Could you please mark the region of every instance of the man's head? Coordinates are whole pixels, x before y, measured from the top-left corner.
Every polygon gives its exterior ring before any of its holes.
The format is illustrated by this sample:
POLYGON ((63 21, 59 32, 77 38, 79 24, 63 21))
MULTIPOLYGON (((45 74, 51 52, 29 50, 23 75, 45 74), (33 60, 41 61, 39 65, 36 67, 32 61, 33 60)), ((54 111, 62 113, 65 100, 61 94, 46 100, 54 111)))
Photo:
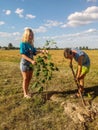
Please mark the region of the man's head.
POLYGON ((64 51, 64 57, 70 59, 72 58, 72 52, 70 48, 65 48, 64 51))

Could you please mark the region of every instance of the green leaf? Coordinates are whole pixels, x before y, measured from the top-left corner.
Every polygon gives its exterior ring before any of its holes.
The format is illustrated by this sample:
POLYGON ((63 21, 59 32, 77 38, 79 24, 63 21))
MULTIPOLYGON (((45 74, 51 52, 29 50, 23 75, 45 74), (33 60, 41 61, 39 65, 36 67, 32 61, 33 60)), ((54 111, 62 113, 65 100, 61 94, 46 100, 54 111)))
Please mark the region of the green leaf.
POLYGON ((38 90, 39 93, 43 91, 43 87, 40 87, 38 90))
POLYGON ((32 85, 32 89, 37 87, 38 86, 38 82, 36 82, 32 85))
POLYGON ((46 61, 47 57, 45 54, 43 57, 46 61))
POLYGON ((49 61, 49 66, 54 67, 54 63, 50 62, 49 61))
POLYGON ((39 76, 39 72, 37 70, 34 74, 36 77, 39 76))
POLYGON ((47 59, 50 60, 51 58, 51 56, 48 52, 47 57, 47 59))
POLYGON ((41 56, 38 56, 36 60, 36 62, 39 62, 37 63, 42 62, 43 62, 43 60, 41 56))
POLYGON ((46 71, 48 70, 44 71, 44 76, 47 76, 48 75, 48 71, 46 71))
POLYGON ((51 80, 51 77, 53 76, 49 76, 48 75, 47 80, 51 80))
POLYGON ((44 83, 45 83, 45 79, 42 79, 41 82, 44 83))
POLYGON ((90 99, 92 97, 88 92, 87 94, 90 99))
POLYGON ((56 67, 55 70, 58 71, 59 71, 58 67, 56 67))

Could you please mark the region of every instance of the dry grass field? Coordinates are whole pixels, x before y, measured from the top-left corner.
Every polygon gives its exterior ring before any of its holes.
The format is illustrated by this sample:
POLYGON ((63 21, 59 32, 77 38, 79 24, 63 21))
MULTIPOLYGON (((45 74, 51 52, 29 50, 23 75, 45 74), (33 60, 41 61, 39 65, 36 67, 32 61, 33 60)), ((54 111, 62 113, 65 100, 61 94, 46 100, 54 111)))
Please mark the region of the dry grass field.
MULTIPOLYGON (((77 87, 74 81, 72 73, 69 67, 69 61, 63 58, 63 50, 50 50, 49 52, 52 56, 52 61, 58 66, 59 70, 58 72, 54 72, 53 75, 53 79, 47 84, 48 88, 49 95, 49 100, 46 101, 42 99, 41 95, 36 92, 36 89, 32 90, 31 88, 36 77, 32 77, 32 80, 30 84, 30 92, 34 94, 33 95, 31 99, 27 100, 23 98, 22 85, 22 79, 20 71, 19 66, 20 57, 19 50, 0 50, 0 130, 72 130, 98 130, 98 111, 95 116, 94 120, 85 122, 85 123, 74 122, 65 112, 64 114, 64 108, 60 105, 61 101, 62 98, 65 103, 67 102, 79 104, 81 105, 81 99, 74 99, 73 96, 75 93, 77 89, 77 87), (55 101, 50 99, 53 95, 57 95, 55 101)), ((86 51, 89 56, 91 60, 91 66, 90 71, 87 75, 85 79, 85 90, 86 94, 84 97, 86 101, 90 100, 91 102, 98 103, 98 50, 86 50, 86 51)), ((75 71, 76 69, 76 64, 77 63, 73 62, 74 68, 75 71)))

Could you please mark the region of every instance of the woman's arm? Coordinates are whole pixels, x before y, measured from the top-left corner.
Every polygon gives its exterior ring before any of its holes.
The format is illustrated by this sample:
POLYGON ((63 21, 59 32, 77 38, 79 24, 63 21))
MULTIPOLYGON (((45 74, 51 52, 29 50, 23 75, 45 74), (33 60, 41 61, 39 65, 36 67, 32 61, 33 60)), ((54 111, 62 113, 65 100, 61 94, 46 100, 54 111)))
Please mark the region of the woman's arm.
POLYGON ((46 50, 38 50, 37 49, 36 54, 43 53, 48 53, 48 51, 46 50))
POLYGON ((24 54, 21 54, 22 58, 23 58, 32 63, 32 64, 36 64, 36 62, 24 54))

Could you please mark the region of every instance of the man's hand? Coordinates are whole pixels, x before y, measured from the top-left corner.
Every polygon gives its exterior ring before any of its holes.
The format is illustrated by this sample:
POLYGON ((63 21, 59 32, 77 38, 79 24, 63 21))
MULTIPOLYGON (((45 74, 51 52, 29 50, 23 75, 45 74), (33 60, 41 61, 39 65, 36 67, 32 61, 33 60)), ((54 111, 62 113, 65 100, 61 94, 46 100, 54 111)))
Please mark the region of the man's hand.
POLYGON ((80 78, 79 76, 76 76, 76 80, 77 82, 81 79, 80 78))
POLYGON ((71 62, 69 65, 70 68, 73 68, 73 66, 71 62))

